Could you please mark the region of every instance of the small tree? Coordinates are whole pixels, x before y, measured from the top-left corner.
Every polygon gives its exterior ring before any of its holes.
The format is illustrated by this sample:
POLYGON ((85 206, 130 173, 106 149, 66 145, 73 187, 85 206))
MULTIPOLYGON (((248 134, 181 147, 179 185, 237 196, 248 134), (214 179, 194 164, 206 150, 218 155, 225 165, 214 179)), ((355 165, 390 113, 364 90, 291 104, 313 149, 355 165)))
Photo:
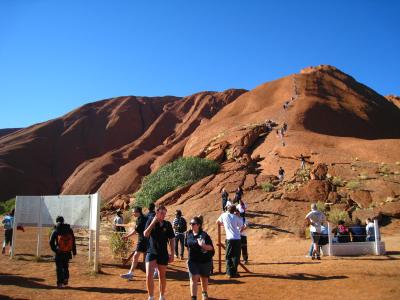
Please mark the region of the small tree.
POLYGON ((132 244, 129 238, 126 240, 122 239, 122 234, 119 232, 112 232, 109 239, 110 243, 110 247, 112 254, 113 258, 117 258, 121 259, 126 257, 131 251, 132 244))

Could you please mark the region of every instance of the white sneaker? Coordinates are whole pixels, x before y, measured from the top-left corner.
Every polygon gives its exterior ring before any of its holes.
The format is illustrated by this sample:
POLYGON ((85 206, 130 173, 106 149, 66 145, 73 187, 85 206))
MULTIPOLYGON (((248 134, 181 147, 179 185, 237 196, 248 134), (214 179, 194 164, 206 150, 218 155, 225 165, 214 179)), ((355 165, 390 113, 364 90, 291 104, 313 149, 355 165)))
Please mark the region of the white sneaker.
POLYGON ((132 281, 133 279, 133 274, 131 273, 127 273, 125 274, 121 274, 120 277, 124 279, 128 279, 126 280, 132 281))
POLYGON ((164 296, 160 295, 159 300, 165 300, 164 296))
POLYGON ((148 299, 149 300, 154 300, 154 297, 149 296, 148 299))

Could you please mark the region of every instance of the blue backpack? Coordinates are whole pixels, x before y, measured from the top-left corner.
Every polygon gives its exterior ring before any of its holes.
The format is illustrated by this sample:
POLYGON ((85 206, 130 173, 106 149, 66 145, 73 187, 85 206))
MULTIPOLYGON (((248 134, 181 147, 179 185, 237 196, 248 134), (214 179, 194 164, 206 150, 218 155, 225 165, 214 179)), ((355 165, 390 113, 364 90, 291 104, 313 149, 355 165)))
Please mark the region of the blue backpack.
POLYGON ((10 216, 6 216, 3 220, 2 222, 4 226, 4 229, 7 230, 13 229, 13 217, 10 216))

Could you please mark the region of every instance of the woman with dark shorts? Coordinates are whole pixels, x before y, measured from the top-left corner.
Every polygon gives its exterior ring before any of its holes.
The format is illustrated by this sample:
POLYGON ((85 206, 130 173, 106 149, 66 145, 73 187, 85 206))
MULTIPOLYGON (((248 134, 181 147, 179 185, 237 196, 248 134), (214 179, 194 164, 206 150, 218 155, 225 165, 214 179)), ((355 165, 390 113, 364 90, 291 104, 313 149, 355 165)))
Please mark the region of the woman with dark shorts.
POLYGON ((144 256, 147 250, 147 244, 148 242, 143 233, 144 232, 147 220, 147 217, 143 215, 141 207, 135 207, 133 211, 134 215, 137 219, 135 228, 131 232, 121 238, 125 240, 136 233, 138 236, 137 246, 134 255, 133 255, 131 267, 128 273, 119 275, 125 279, 132 280, 134 271, 138 263, 140 254, 144 256))
POLYGON ((209 277, 212 269, 212 257, 214 253, 214 249, 211 238, 206 232, 202 230, 202 219, 194 216, 190 222, 191 229, 186 233, 185 240, 185 244, 188 248, 188 268, 190 280, 190 285, 191 299, 193 300, 197 299, 197 283, 200 277, 202 290, 202 299, 207 300, 208 298, 207 290, 209 277))

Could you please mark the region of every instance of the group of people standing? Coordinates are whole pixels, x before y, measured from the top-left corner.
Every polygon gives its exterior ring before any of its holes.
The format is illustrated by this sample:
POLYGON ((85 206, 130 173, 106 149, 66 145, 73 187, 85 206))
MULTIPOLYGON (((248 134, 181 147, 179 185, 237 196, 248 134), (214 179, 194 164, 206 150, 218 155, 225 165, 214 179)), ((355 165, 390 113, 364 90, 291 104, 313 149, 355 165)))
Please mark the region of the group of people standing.
POLYGON ((146 284, 149 300, 154 300, 154 278, 158 276, 159 284, 160 300, 165 299, 166 283, 166 271, 168 264, 173 262, 175 258, 184 259, 184 249, 188 248, 188 259, 187 264, 190 281, 190 291, 192 300, 197 299, 198 282, 200 279, 202 291, 202 300, 208 299, 208 279, 212 270, 212 258, 214 254, 214 247, 211 238, 203 229, 203 220, 201 216, 194 216, 189 223, 191 229, 187 230, 187 223, 180 210, 176 211, 175 218, 172 223, 166 220, 167 210, 165 206, 160 206, 156 208, 153 203, 149 205, 147 217, 143 214, 141 207, 135 207, 133 211, 136 218, 136 227, 122 238, 127 239, 136 234, 138 235, 138 242, 133 257, 131 267, 128 273, 120 275, 123 279, 133 280, 134 275, 134 271, 138 263, 140 254, 145 257, 146 269, 146 284))
MULTIPOLYGON (((317 206, 314 202, 311 206, 311 210, 305 217, 306 222, 310 227, 310 233, 312 241, 312 244, 308 255, 313 259, 321 260, 320 251, 322 246, 328 243, 328 229, 326 215, 317 209, 317 206)), ((365 227, 361 225, 361 221, 358 219, 355 220, 355 224, 350 227, 347 227, 344 221, 340 220, 337 225, 332 231, 335 235, 333 242, 336 243, 363 242, 368 242, 375 241, 375 229, 374 224, 370 218, 367 218, 365 222, 366 226, 365 227)))
POLYGON ((228 192, 223 187, 221 196, 222 200, 222 213, 217 222, 219 225, 223 225, 226 233, 226 245, 227 247, 226 252, 227 274, 229 277, 237 275, 236 271, 232 273, 227 270, 231 268, 232 263, 237 271, 237 265, 239 264, 241 255, 242 255, 244 264, 248 264, 248 259, 247 236, 246 230, 248 227, 248 223, 246 219, 246 214, 247 206, 243 199, 243 189, 239 186, 235 192, 234 200, 230 200, 228 192), (239 218, 241 222, 240 226, 236 224, 237 219, 232 216, 235 216, 239 218), (241 240, 239 246, 237 251, 237 240, 241 240), (230 247, 228 252, 228 243, 230 247))

